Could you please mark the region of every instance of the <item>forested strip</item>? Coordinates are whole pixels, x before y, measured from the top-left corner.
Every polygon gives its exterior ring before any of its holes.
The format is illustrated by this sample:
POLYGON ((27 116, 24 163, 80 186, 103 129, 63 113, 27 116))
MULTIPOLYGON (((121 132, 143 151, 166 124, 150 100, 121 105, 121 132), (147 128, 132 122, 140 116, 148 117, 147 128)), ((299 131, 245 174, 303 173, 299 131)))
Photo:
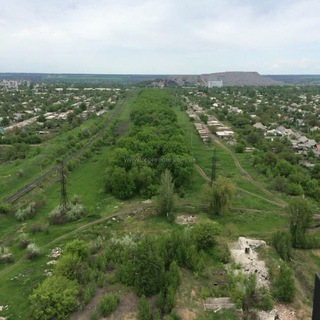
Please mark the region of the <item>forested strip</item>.
POLYGON ((173 109, 174 106, 178 106, 180 102, 175 96, 164 90, 146 89, 140 91, 131 107, 130 119, 132 122, 130 129, 125 136, 119 138, 108 162, 108 166, 106 172, 106 190, 121 199, 126 199, 136 195, 140 195, 150 197, 156 193, 161 174, 167 169, 171 172, 176 188, 180 188, 188 184, 192 170, 193 159, 186 144, 183 131, 179 126, 177 122, 177 117, 173 109))

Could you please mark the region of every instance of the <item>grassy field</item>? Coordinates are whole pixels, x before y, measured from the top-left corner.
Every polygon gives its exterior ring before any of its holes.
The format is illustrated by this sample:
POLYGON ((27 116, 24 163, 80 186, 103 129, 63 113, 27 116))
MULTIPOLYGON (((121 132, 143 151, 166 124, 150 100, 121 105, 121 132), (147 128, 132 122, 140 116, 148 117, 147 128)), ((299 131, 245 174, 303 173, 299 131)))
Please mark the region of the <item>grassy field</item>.
MULTIPOLYGON (((14 263, 8 265, 0 264, 0 305, 8 305, 10 310, 0 313, 6 316, 10 315, 12 319, 28 319, 30 315, 26 314, 29 304, 27 297, 32 291, 35 286, 45 278, 44 271, 51 268, 45 264, 50 260, 47 256, 54 247, 63 245, 68 240, 86 234, 96 233, 94 225, 88 227, 89 231, 85 228, 87 224, 104 219, 123 208, 123 203, 106 194, 104 190, 104 174, 111 147, 106 146, 88 159, 83 158, 80 165, 67 174, 67 191, 70 199, 75 195, 79 196, 88 213, 86 217, 78 221, 62 225, 48 225, 47 214, 60 204, 60 188, 59 177, 58 173, 43 185, 25 196, 20 201, 28 204, 31 200, 44 199, 44 206, 39 209, 33 219, 20 223, 15 220, 14 214, 6 216, 0 216, 0 224, 1 244, 9 247, 14 257, 14 263), (32 241, 42 248, 42 256, 32 261, 25 259, 26 253, 24 249, 19 249, 18 238, 22 232, 27 233, 32 241), (46 230, 32 234, 29 229, 36 224, 41 224, 46 230)), ((34 179, 38 172, 31 169, 31 165, 28 161, 24 166, 29 173, 30 179, 34 179)), ((102 222, 97 226, 101 225, 100 232, 105 232, 107 227, 109 233, 114 227, 102 222)), ((127 111, 120 117, 126 121, 129 115, 127 111)), ((55 138, 64 141, 63 136, 55 138)), ((12 190, 15 185, 12 181, 12 190)), ((85 122, 85 126, 90 124, 85 122)), ((130 205, 129 201, 126 205, 130 205)))

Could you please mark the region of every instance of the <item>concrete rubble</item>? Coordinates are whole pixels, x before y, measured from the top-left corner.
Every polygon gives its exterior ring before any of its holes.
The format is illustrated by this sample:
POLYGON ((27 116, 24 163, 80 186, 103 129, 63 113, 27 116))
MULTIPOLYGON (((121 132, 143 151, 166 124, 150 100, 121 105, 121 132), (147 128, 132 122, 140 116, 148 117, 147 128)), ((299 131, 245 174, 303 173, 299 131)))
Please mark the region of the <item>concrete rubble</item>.
MULTIPOLYGON (((229 247, 232 256, 233 256, 235 263, 240 264, 242 268, 242 272, 247 275, 251 273, 255 273, 257 278, 257 287, 263 287, 270 288, 269 273, 264 261, 258 259, 258 255, 255 250, 260 247, 266 245, 266 242, 262 240, 258 240, 250 239, 243 237, 239 237, 238 242, 231 245, 229 247)), ((274 309, 268 312, 263 311, 259 311, 258 316, 260 320, 296 320, 296 317, 294 311, 288 309, 286 306, 278 304, 274 308, 274 309)))
POLYGON ((269 288, 270 286, 268 269, 267 268, 264 261, 259 260, 258 256, 255 250, 260 247, 266 245, 266 242, 262 240, 256 240, 250 239, 243 237, 239 237, 238 242, 230 246, 230 252, 233 257, 235 262, 241 265, 243 273, 247 275, 251 273, 255 273, 257 278, 257 287, 263 287, 269 288))

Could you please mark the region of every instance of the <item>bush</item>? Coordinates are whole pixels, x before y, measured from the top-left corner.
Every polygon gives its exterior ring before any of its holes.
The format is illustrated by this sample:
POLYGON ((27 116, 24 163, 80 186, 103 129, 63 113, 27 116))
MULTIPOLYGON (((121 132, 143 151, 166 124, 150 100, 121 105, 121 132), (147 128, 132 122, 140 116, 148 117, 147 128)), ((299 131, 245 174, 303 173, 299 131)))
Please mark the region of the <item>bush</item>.
POLYGON ((79 287, 76 282, 61 276, 54 275, 45 279, 33 292, 29 299, 30 299, 32 312, 32 319, 38 320, 51 319, 69 319, 68 315, 77 309, 78 303, 77 299, 79 292, 79 287))
POLYGON ((137 319, 140 320, 151 320, 152 318, 152 314, 151 307, 149 303, 144 295, 142 295, 138 303, 138 312, 137 319))
POLYGON ((98 312, 96 310, 94 311, 90 314, 90 320, 99 320, 98 312))
POLYGON ((64 223, 78 220, 84 216, 86 212, 85 208, 80 204, 76 203, 77 204, 72 204, 68 206, 64 212, 60 206, 57 207, 50 212, 48 217, 50 222, 53 224, 62 224, 64 223))
POLYGON ((209 249, 212 247, 216 244, 216 236, 221 233, 220 232, 221 228, 220 228, 219 224, 212 222, 209 222, 205 223, 200 223, 195 225, 191 231, 192 238, 193 238, 199 250, 204 249, 204 250, 209 249))
POLYGON ((33 218, 35 214, 35 202, 31 202, 26 208, 23 209, 19 208, 15 215, 16 220, 20 222, 25 220, 28 219, 33 218))
POLYGON ((65 213, 61 210, 60 206, 58 206, 49 213, 48 217, 49 221, 53 224, 61 224, 65 223, 65 213))
POLYGON ((291 255, 291 237, 289 233, 287 232, 283 232, 279 231, 275 233, 274 232, 272 239, 272 243, 275 248, 280 256, 284 261, 288 261, 290 259, 291 255))
POLYGON ((32 259, 35 258, 41 254, 41 251, 39 247, 34 243, 30 243, 30 245, 29 243, 26 249, 27 251, 27 257, 28 259, 32 259))
POLYGON ((74 221, 78 220, 84 216, 86 212, 84 208, 81 204, 76 204, 72 206, 71 207, 66 213, 66 217, 67 221, 74 221))
POLYGON ((115 295, 108 293, 106 293, 101 299, 98 305, 98 309, 102 316, 106 317, 107 316, 111 314, 117 307, 119 303, 119 297, 115 295))
POLYGON ((87 305, 91 300, 94 296, 96 291, 96 285, 93 283, 92 283, 85 287, 83 295, 83 301, 84 305, 87 305))
POLYGON ((11 253, 9 249, 6 247, 0 247, 0 263, 11 263, 13 262, 13 258, 11 253))
POLYGON ((43 232, 47 234, 49 233, 49 229, 48 225, 47 225, 39 222, 34 224, 33 224, 29 227, 29 231, 33 234, 40 233, 38 232, 43 232))
POLYGON ((27 247, 30 243, 31 242, 30 239, 29 239, 27 234, 23 233, 19 236, 19 247, 23 249, 27 248, 27 247))
POLYGON ((71 202, 73 205, 80 204, 81 203, 80 198, 79 196, 75 194, 75 196, 74 194, 71 200, 71 202))
POLYGON ((0 202, 0 213, 3 214, 9 214, 11 211, 12 210, 12 206, 10 204, 6 203, 0 202))
POLYGON ((289 303, 293 301, 295 294, 296 289, 295 285, 295 281, 292 270, 285 264, 281 265, 279 274, 276 278, 274 282, 274 295, 277 300, 283 302, 289 303))

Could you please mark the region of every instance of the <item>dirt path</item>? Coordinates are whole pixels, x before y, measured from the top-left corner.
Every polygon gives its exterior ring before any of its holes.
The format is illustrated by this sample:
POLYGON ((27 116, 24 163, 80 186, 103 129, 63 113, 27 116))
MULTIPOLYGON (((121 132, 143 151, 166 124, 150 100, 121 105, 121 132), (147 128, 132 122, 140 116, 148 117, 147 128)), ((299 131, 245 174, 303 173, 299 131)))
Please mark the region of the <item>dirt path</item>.
MULTIPOLYGON (((134 209, 136 213, 142 210, 143 209, 148 207, 148 204, 143 203, 139 202, 140 203, 135 203, 116 213, 112 215, 103 217, 99 219, 85 224, 77 228, 58 237, 44 245, 40 247, 41 251, 48 248, 56 243, 69 237, 92 226, 119 216, 124 215, 131 213, 132 213, 134 209)), ((27 255, 25 255, 22 257, 14 263, 7 267, 7 268, 0 271, 0 276, 2 276, 13 270, 18 266, 24 261, 27 260, 27 255)))
MULTIPOLYGON (((257 195, 253 193, 250 194, 253 195, 260 197, 262 199, 266 200, 271 203, 281 207, 285 207, 287 204, 286 202, 276 196, 268 190, 265 188, 250 175, 241 165, 237 157, 233 151, 231 150, 224 144, 213 134, 209 130, 207 125, 203 124, 203 122, 201 122, 208 132, 213 141, 226 151, 232 158, 236 166, 244 177, 246 179, 258 189, 262 192, 268 196, 273 198, 275 200, 270 200, 257 195)), ((200 170, 196 168, 200 175, 204 177, 205 180, 211 181, 199 166, 200 170)), ((196 118, 196 119, 200 121, 199 117, 194 113, 193 113, 196 118)), ((243 189, 240 190, 250 193, 247 191, 243 189)))
POLYGON ((214 142, 216 143, 224 149, 232 158, 235 164, 244 177, 246 179, 249 181, 261 191, 267 195, 271 197, 276 200, 277 203, 283 207, 287 205, 287 203, 281 199, 277 197, 272 193, 265 188, 250 175, 241 165, 238 159, 232 150, 231 150, 220 141, 217 137, 210 133, 210 135, 214 142))
MULTIPOLYGON (((276 201, 271 200, 256 194, 241 188, 237 187, 235 188, 252 196, 253 196, 277 206, 280 207, 285 207, 285 205, 276 201)), ((210 182, 210 179, 199 165, 195 164, 194 166, 196 170, 202 178, 203 177, 206 181, 210 182)), ((246 208, 245 208, 246 210, 248 209, 246 208)), ((260 211, 259 209, 258 211, 260 211)))

